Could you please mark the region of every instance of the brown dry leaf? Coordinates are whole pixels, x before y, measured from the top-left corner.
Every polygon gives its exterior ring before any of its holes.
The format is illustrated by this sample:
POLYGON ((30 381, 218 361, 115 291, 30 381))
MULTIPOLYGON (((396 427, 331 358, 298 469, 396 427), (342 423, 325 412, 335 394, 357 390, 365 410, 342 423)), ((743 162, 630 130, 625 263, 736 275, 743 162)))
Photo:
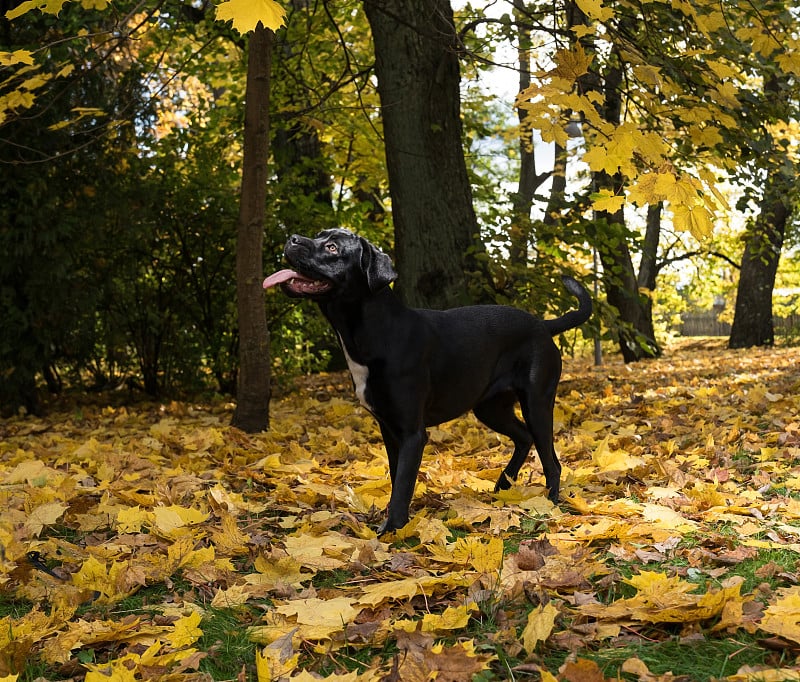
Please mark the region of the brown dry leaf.
POLYGON ((606 682, 606 679, 596 662, 588 659, 579 658, 575 661, 568 661, 563 664, 559 670, 560 678, 565 682, 606 682))

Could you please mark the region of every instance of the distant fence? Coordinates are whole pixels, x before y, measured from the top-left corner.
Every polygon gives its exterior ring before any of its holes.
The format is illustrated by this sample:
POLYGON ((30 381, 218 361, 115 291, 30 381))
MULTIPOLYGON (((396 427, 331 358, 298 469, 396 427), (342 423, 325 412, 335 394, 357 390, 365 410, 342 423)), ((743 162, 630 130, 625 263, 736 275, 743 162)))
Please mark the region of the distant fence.
MULTIPOLYGON (((694 313, 684 313, 681 317, 679 331, 682 336, 730 336, 731 324, 724 322, 720 322, 716 310, 694 313)), ((800 330, 800 314, 793 314, 787 317, 775 317, 773 322, 777 334, 800 330)))

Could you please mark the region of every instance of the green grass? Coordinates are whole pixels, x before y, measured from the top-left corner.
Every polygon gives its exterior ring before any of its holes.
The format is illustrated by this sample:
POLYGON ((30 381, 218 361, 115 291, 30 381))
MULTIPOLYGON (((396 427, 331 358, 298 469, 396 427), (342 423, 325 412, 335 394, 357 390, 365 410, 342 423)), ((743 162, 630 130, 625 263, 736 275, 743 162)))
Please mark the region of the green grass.
MULTIPOLYGON (((671 640, 652 643, 643 643, 617 648, 610 648, 596 651, 584 656, 597 662, 606 677, 620 675, 621 679, 635 680, 635 676, 620 672, 625 661, 635 657, 643 661, 653 674, 660 675, 670 672, 675 676, 685 675, 694 682, 704 682, 734 674, 741 666, 766 664, 771 654, 746 635, 739 635, 735 638, 721 639, 700 639, 689 641, 671 640)), ((779 660, 771 663, 779 665, 779 660)))
POLYGON ((780 573, 786 573, 791 574, 796 572, 800 563, 800 556, 795 552, 790 550, 770 549, 760 551, 757 556, 751 559, 747 559, 732 567, 726 576, 737 575, 745 578, 741 590, 742 594, 752 593, 762 582, 767 584, 773 589, 793 584, 788 576, 781 576, 780 573), (773 563, 778 567, 773 574, 771 570, 757 574, 760 570, 765 568, 769 563, 773 563))
POLYGON ((206 613, 201 625, 203 635, 195 646, 200 650, 209 654, 200 662, 200 670, 210 675, 215 682, 237 679, 244 668, 248 680, 255 680, 255 652, 259 645, 249 639, 247 629, 257 618, 254 613, 248 609, 226 610, 209 609, 206 613))
POLYGON ((29 612, 34 607, 33 603, 27 600, 15 599, 10 598, 8 595, 0 593, 0 618, 8 617, 15 618, 20 618, 29 612))

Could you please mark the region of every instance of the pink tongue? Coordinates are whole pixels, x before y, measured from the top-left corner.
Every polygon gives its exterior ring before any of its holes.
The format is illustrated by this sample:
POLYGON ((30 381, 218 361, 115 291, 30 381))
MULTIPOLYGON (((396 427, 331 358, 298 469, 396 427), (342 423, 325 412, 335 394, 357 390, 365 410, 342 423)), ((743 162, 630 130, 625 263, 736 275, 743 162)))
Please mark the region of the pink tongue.
POLYGON ((304 276, 290 269, 285 269, 268 276, 263 282, 263 288, 266 289, 282 283, 294 278, 304 280, 309 279, 304 276))

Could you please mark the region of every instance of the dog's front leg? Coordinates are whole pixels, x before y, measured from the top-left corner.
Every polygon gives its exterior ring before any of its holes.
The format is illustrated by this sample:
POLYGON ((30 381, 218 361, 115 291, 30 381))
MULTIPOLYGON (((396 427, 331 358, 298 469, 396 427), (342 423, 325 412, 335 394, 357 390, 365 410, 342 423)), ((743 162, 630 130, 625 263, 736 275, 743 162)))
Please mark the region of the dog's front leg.
POLYGON ((379 420, 379 425, 389 463, 390 479, 393 487, 396 476, 400 445, 399 440, 395 437, 391 428, 386 425, 383 421, 379 420))
POLYGON ((423 450, 427 440, 427 432, 422 429, 399 439, 385 438, 385 442, 390 465, 390 472, 392 479, 392 486, 391 495, 387 510, 387 517, 378 530, 379 535, 399 529, 406 525, 409 519, 409 509, 421 463, 423 450), (395 444, 399 444, 396 453, 391 452, 395 444))

